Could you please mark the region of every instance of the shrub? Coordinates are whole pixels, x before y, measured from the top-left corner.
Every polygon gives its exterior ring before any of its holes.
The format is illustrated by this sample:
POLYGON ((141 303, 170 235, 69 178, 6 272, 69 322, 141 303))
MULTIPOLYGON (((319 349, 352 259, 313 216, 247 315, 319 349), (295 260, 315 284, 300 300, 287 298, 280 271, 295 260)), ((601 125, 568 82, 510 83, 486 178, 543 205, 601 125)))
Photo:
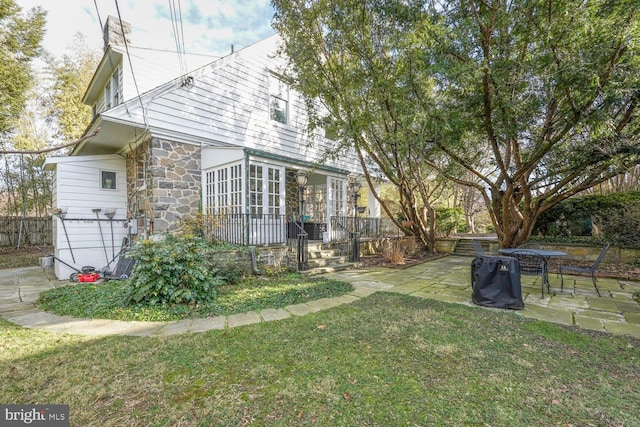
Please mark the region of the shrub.
POLYGON ((617 246, 623 246, 640 247, 640 235, 636 232, 640 223, 640 191, 623 193, 613 193, 605 195, 593 195, 570 198, 540 215, 533 231, 533 235, 553 238, 559 241, 584 241, 594 244, 600 244, 604 241, 608 241, 617 246))
POLYGON ((219 265, 216 263, 216 277, 226 284, 231 285, 238 283, 245 277, 247 270, 246 266, 244 264, 231 260, 219 265))
POLYGON ((452 232, 465 231, 467 226, 464 217, 464 211, 461 207, 452 208, 438 207, 436 210, 436 233, 447 236, 451 235, 452 232))
POLYGON ((405 262, 406 251, 400 244, 397 240, 393 242, 387 242, 382 249, 381 254, 384 259, 388 262, 399 264, 404 264, 405 262))
POLYGON ((404 240, 403 241, 403 245, 406 255, 410 256, 414 255, 422 249, 424 245, 421 245, 416 238, 409 238, 404 240))
POLYGON ((215 245, 224 244, 215 237, 214 230, 221 225, 218 217, 213 215, 205 215, 201 212, 200 212, 183 215, 178 222, 178 229, 172 234, 190 238, 203 238, 208 242, 215 245))
POLYGON ((216 296, 216 287, 224 282, 215 276, 216 271, 211 267, 209 253, 210 249, 202 238, 192 238, 167 236, 159 241, 148 240, 141 242, 132 249, 129 256, 136 260, 132 276, 129 280, 129 302, 144 305, 169 304, 196 304, 213 300, 216 296))

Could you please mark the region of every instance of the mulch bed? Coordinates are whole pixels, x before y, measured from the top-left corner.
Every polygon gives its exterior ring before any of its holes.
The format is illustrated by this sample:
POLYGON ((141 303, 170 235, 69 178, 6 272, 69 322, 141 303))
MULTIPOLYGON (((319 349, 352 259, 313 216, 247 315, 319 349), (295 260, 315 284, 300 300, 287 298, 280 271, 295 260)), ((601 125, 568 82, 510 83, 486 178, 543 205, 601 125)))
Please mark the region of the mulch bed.
POLYGON ((405 258, 402 263, 396 263, 386 260, 383 256, 379 254, 366 256, 362 256, 360 261, 363 267, 382 267, 398 269, 403 269, 432 260, 448 256, 447 254, 435 254, 424 251, 421 251, 405 258))

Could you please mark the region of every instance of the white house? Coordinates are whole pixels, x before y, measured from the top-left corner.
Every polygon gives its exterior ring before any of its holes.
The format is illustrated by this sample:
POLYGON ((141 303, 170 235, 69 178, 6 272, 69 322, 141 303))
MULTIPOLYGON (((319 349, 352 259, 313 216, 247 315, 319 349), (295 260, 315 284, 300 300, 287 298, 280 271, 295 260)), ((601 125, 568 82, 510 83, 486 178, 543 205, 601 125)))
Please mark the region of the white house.
MULTIPOLYGON (((110 233, 103 246, 97 225, 114 225, 106 221, 96 222, 86 234, 86 239, 94 241, 91 248, 80 245, 75 233, 80 233, 82 219, 96 218, 95 209, 115 209, 114 220, 119 221, 114 242, 127 234, 145 236, 179 229, 181 222, 199 212, 215 217, 215 231, 219 238, 238 243, 263 245, 284 244, 288 236, 299 233, 295 224, 303 213, 310 239, 327 238, 334 227, 346 228, 336 219, 353 215, 353 199, 348 183, 361 176, 362 171, 354 154, 325 159, 325 155, 336 143, 321 132, 310 134, 307 129, 307 115, 303 102, 281 74, 284 63, 276 53, 280 37, 274 36, 218 59, 187 73, 176 74, 179 59, 157 55, 152 51, 117 45, 126 35, 108 36, 104 56, 85 94, 84 102, 93 107, 94 118, 85 135, 97 133, 77 145, 69 157, 47 159, 46 167, 56 171, 54 205, 67 212, 66 218, 78 219, 78 223, 64 220, 69 240, 65 236, 61 218, 55 232, 55 255, 75 266, 100 264, 100 250, 112 251, 110 233), (302 196, 295 177, 300 172, 306 172, 307 179, 302 196), (176 76, 160 84, 158 79, 172 72, 176 76), (74 253, 75 263, 71 263, 69 247, 74 253)), ((379 217, 379 208, 373 197, 369 197, 368 216, 379 217)), ((66 277, 72 270, 65 266, 55 270, 58 277, 66 277)), ((104 29, 118 28, 110 17, 104 29)))

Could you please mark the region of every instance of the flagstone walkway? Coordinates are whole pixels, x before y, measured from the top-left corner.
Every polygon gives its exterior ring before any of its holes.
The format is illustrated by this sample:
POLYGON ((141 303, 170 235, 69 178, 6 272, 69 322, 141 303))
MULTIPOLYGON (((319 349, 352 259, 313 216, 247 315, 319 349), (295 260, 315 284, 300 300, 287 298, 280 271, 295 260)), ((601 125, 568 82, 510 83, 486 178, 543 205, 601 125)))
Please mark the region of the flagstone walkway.
MULTIPOLYGON (((234 315, 166 322, 146 322, 80 319, 43 312, 35 306, 39 293, 45 290, 67 285, 69 281, 59 281, 54 275, 52 269, 33 267, 10 270, 0 270, 0 316, 16 325, 56 332, 89 335, 108 335, 163 336, 228 328, 265 321, 273 321, 306 314, 352 302, 378 291, 388 291, 454 303, 472 305, 471 298, 470 269, 471 257, 448 256, 403 269, 393 269, 381 267, 349 270, 324 275, 352 283, 355 291, 340 297, 323 299, 285 307, 281 309, 271 309, 234 315)), ((615 334, 621 334, 640 337, 640 306, 632 297, 633 293, 640 290, 640 282, 600 279, 598 283, 603 297, 597 297, 590 277, 565 276, 565 291, 560 294, 560 279, 551 274, 552 295, 541 298, 539 278, 523 276, 522 288, 525 308, 515 313, 527 317, 615 334)))

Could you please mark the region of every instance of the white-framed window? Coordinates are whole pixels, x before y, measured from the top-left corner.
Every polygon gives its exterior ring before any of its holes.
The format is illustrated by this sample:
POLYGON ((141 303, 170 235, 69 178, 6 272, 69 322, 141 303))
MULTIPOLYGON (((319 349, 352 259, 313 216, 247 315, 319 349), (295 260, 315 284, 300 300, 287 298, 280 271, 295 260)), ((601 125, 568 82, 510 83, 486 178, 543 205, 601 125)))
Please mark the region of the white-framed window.
POLYGON ((109 80, 106 84, 104 92, 105 111, 120 104, 121 102, 121 94, 119 80, 119 73, 120 67, 116 67, 112 75, 109 80))
POLYGON ((206 213, 219 215, 222 214, 242 214, 242 168, 240 163, 210 170, 205 173, 205 193, 206 213))
POLYGON ((333 214, 337 216, 346 215, 346 202, 345 179, 332 178, 330 179, 331 185, 331 194, 332 210, 333 214))
POLYGON ((100 170, 100 188, 103 190, 117 190, 117 175, 115 171, 100 170))
POLYGON ((305 213, 308 213, 315 222, 326 222, 326 184, 314 184, 316 185, 307 186, 305 197, 306 201, 305 206, 305 213))
POLYGON ((121 93, 119 81, 119 68, 117 68, 113 75, 111 79, 112 85, 111 83, 112 89, 112 101, 113 106, 116 106, 120 104, 122 100, 121 99, 121 93))
POLYGON ((110 109, 112 106, 112 99, 111 84, 111 80, 109 80, 106 85, 105 87, 104 94, 105 106, 105 110, 110 109))
POLYGON ((276 215, 281 215, 284 211, 284 168, 278 166, 274 166, 254 163, 249 165, 249 213, 253 215, 261 215, 265 214, 276 215))
POLYGON ((260 165, 252 164, 249 168, 249 213, 253 215, 262 215, 264 212, 264 197, 263 174, 263 167, 260 165))
POLYGON ((269 214, 276 215, 280 215, 282 209, 281 205, 283 193, 282 177, 283 171, 279 168, 268 167, 267 170, 267 209, 269 214))
POLYGON ((269 78, 269 99, 270 119, 283 124, 289 124, 289 85, 276 75, 270 73, 269 78))
POLYGON ((332 141, 337 141, 338 137, 337 129, 331 118, 327 116, 327 117, 323 118, 323 123, 324 137, 332 141))

